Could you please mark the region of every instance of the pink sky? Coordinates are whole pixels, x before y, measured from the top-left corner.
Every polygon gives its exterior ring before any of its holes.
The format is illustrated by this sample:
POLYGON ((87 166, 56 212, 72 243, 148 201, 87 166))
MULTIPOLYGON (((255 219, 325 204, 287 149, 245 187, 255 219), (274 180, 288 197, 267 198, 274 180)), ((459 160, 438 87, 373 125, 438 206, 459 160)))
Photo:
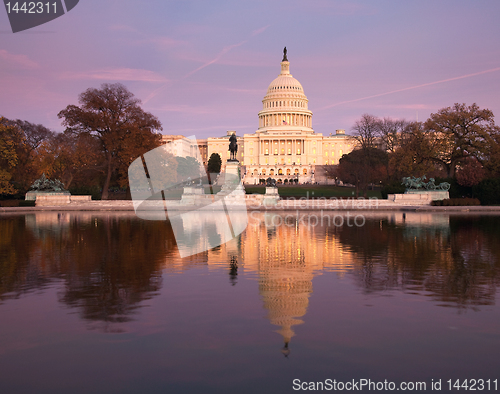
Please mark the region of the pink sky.
POLYGON ((64 130, 56 114, 69 104, 77 104, 78 95, 89 87, 98 87, 103 83, 121 82, 143 102, 143 108, 157 116, 163 124, 163 134, 181 134, 202 137, 225 135, 226 130, 237 130, 238 135, 255 132, 258 125, 257 115, 268 85, 279 73, 283 47, 287 46, 291 73, 302 83, 313 114, 313 126, 317 133, 329 134, 340 128, 349 131, 355 121, 364 113, 385 117, 425 120, 431 113, 455 103, 477 104, 500 116, 500 27, 497 20, 500 10, 499 1, 332 1, 325 0, 297 1, 192 1, 82 0, 71 12, 47 24, 16 34, 11 33, 6 12, 0 10, 0 115, 41 123, 56 131, 64 130))

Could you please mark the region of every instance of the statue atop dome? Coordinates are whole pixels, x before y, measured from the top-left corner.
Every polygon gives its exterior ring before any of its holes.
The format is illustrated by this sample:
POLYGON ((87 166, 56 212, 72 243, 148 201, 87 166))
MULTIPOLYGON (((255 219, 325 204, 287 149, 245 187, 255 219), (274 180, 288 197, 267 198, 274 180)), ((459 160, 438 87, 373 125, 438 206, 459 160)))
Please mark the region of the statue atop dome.
POLYGON ((283 52, 283 58, 282 62, 288 61, 287 56, 287 49, 285 45, 283 52))

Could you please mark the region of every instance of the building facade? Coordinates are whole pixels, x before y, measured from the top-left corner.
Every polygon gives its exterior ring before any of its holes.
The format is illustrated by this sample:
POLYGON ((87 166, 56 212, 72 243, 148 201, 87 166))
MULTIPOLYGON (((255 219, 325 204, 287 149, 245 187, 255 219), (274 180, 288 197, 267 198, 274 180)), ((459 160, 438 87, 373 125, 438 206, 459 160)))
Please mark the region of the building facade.
MULTIPOLYGON (((281 73, 270 84, 262 101, 263 105, 262 109, 258 114, 258 128, 255 133, 238 136, 238 151, 237 158, 244 167, 243 182, 247 184, 258 184, 269 177, 274 178, 279 183, 327 183, 324 166, 338 164, 341 157, 354 149, 356 142, 342 130, 337 130, 327 136, 314 132, 312 120, 313 113, 309 108, 309 102, 299 81, 290 74, 290 63, 284 55, 281 65, 281 73)), ((222 160, 222 172, 230 156, 229 147, 229 137, 237 131, 227 131, 226 135, 219 137, 211 137, 198 141, 201 159, 205 167, 212 153, 218 153, 222 160)), ((183 136, 164 136, 164 143, 182 140, 183 136)))
POLYGON ((270 84, 262 101, 263 107, 259 114, 259 128, 254 134, 244 134, 244 149, 243 160, 246 171, 244 182, 248 184, 257 184, 263 179, 270 177, 275 179, 279 183, 324 183, 326 180, 323 165, 336 165, 343 154, 349 153, 354 148, 354 141, 346 135, 344 130, 336 130, 335 135, 324 136, 320 133, 316 133, 312 126, 312 113, 309 109, 309 102, 299 81, 290 74, 290 63, 285 56, 281 63, 281 73, 270 84))

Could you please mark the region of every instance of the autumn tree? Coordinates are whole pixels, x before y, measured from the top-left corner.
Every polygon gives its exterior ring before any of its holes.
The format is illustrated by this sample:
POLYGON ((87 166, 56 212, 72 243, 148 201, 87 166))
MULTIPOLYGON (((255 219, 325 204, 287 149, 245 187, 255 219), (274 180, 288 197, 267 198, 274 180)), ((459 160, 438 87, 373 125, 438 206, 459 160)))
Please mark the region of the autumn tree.
POLYGON ((473 157, 469 157, 461 163, 460 167, 456 173, 456 177, 458 184, 462 186, 469 187, 474 186, 478 184, 484 179, 485 175, 485 171, 482 165, 473 157))
POLYGON ((426 174, 433 174, 436 166, 429 158, 437 156, 436 155, 430 140, 421 122, 412 122, 407 124, 403 130, 398 135, 398 144, 394 147, 394 151, 389 154, 389 171, 393 179, 400 180, 404 177, 413 176, 420 177, 426 174))
POLYGON ((58 116, 69 132, 95 136, 99 142, 99 147, 105 158, 104 181, 102 193, 102 199, 107 199, 109 186, 113 175, 117 173, 122 182, 126 175, 126 167, 139 156, 160 145, 161 141, 158 132, 162 129, 161 124, 157 118, 140 107, 141 101, 137 98, 121 84, 102 84, 101 89, 89 88, 79 96, 80 106, 70 105, 60 112, 58 116))
POLYGON ((11 172, 12 177, 11 182, 18 191, 22 193, 26 192, 30 186, 42 173, 41 163, 43 159, 43 151, 42 146, 54 136, 54 132, 42 125, 20 120, 10 120, 5 118, 1 118, 0 122, 10 130, 11 139, 14 144, 17 157, 15 168, 11 172))
POLYGON ((447 107, 431 115, 429 119, 425 122, 425 131, 429 133, 434 154, 430 159, 442 166, 446 171, 448 177, 454 177, 457 167, 461 161, 469 157, 474 157, 481 163, 488 160, 489 153, 491 144, 494 144, 495 138, 499 133, 499 128, 495 126, 493 112, 487 109, 480 109, 475 103, 469 106, 457 103, 452 107, 447 107))
POLYGON ((380 129, 379 124, 380 120, 376 117, 372 115, 368 114, 363 114, 360 120, 357 120, 352 128, 353 137, 357 142, 359 146, 363 149, 376 147, 380 129))
POLYGON ((18 155, 16 151, 16 145, 21 138, 19 130, 15 126, 6 124, 5 122, 5 118, 0 118, 0 195, 3 194, 8 195, 15 194, 16 191, 11 182, 12 176, 18 161, 18 155))
POLYGON ((42 147, 41 155, 43 156, 42 167, 43 172, 49 177, 61 180, 67 189, 77 184, 79 186, 91 186, 99 181, 97 179, 104 167, 104 154, 101 152, 99 142, 94 136, 85 133, 77 134, 66 131, 63 133, 58 133, 46 143, 42 147))
POLYGON ((394 119, 386 117, 377 122, 377 134, 381 141, 384 148, 389 152, 394 152, 398 146, 400 141, 399 140, 401 135, 408 126, 409 122, 403 119, 394 119))
POLYGON ((342 156, 337 167, 337 172, 338 176, 343 182, 347 182, 355 185, 356 191, 356 198, 361 190, 366 198, 369 184, 379 184, 387 179, 387 153, 377 148, 366 148, 364 149, 356 149, 349 153, 342 156))

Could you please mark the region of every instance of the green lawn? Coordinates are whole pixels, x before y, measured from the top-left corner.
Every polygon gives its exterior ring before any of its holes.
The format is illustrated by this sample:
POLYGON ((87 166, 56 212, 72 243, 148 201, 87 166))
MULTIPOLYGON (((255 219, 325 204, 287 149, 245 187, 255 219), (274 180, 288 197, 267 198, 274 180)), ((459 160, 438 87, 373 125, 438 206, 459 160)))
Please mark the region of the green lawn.
MULTIPOLYGON (((348 187, 324 185, 302 185, 300 186, 286 186, 278 187, 278 193, 283 198, 291 197, 298 198, 304 197, 311 198, 316 198, 323 197, 327 198, 334 197, 341 197, 346 198, 355 196, 355 189, 348 187)), ((245 186, 246 194, 265 194, 265 186, 245 186)), ((377 190, 372 191, 368 190, 368 197, 374 197, 381 198, 381 193, 377 190)))

